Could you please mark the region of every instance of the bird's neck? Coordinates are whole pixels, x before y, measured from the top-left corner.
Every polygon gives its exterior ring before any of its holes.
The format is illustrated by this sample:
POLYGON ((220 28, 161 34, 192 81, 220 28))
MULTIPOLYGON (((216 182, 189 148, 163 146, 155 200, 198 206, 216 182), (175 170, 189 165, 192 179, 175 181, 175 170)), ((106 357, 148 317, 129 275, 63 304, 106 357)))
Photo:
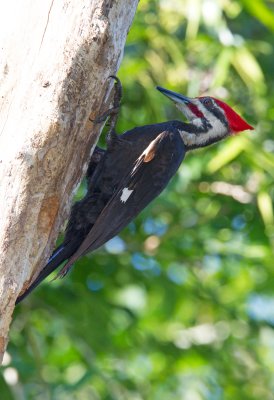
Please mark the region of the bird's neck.
POLYGON ((222 124, 222 122, 217 119, 212 122, 210 122, 204 119, 197 119, 189 123, 183 125, 183 129, 179 129, 179 132, 187 150, 197 149, 198 148, 207 146, 217 142, 228 136, 229 133, 227 127, 222 124))

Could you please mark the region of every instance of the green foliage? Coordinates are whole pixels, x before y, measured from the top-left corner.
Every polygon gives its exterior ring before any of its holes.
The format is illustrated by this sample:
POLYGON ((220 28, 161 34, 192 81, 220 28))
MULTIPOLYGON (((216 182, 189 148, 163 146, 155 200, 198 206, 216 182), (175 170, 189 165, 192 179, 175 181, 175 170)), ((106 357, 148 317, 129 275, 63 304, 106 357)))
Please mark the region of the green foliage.
POLYGON ((274 1, 225 0, 142 0, 128 39, 123 62, 119 74, 124 86, 124 95, 118 130, 122 132, 135 126, 181 117, 172 104, 154 89, 157 84, 191 96, 206 93, 223 99, 233 105, 257 130, 246 132, 214 146, 189 154, 167 190, 113 241, 103 248, 79 261, 70 276, 61 281, 48 282, 35 291, 16 311, 0 388, 5 399, 39 399, 170 400, 176 399, 197 400, 238 400, 274 399, 274 315, 273 210, 274 142, 273 135, 274 103, 273 58, 274 1))

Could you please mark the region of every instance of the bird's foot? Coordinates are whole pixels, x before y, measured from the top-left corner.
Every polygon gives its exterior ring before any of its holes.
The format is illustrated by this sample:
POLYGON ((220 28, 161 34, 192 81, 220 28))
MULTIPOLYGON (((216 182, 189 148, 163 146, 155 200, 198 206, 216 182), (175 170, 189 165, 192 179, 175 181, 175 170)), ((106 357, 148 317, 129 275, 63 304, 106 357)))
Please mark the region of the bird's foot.
MULTIPOLYGON (((92 120, 92 122, 97 124, 100 123, 105 122, 107 118, 111 117, 118 115, 119 109, 119 107, 112 107, 110 108, 94 120, 92 120)), ((111 124, 111 121, 110 122, 111 124)))
POLYGON ((100 123, 104 122, 108 117, 109 119, 108 123, 110 127, 110 128, 106 138, 108 147, 117 137, 117 133, 116 135, 115 129, 118 117, 120 106, 122 95, 122 86, 121 82, 119 78, 113 75, 112 75, 108 78, 112 78, 116 81, 114 89, 113 104, 113 106, 98 117, 92 122, 96 123, 100 123))

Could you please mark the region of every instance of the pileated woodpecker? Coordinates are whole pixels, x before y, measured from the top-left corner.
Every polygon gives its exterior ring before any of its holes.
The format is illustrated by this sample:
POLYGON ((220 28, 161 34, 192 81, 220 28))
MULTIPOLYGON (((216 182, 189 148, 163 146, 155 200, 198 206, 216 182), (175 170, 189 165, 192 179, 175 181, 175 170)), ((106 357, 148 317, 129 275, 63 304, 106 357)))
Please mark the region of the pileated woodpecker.
POLYGON ((37 285, 61 264, 66 261, 64 266, 57 276, 64 276, 71 267, 74 262, 84 255, 98 248, 116 235, 126 226, 156 197, 161 193, 177 170, 182 162, 187 151, 198 148, 207 146, 239 132, 254 128, 246 122, 229 106, 220 100, 210 97, 189 98, 185 96, 157 86, 159 91, 173 101, 178 109, 185 115, 189 123, 175 120, 157 124, 137 127, 118 136, 115 132, 115 127, 122 91, 120 81, 115 77, 117 82, 114 98, 114 107, 95 122, 102 122, 106 117, 111 116, 111 128, 107 140, 107 151, 103 150, 97 147, 94 152, 87 172, 88 190, 86 196, 73 206, 63 242, 54 252, 44 268, 23 294, 18 297, 17 303, 27 296, 37 285))

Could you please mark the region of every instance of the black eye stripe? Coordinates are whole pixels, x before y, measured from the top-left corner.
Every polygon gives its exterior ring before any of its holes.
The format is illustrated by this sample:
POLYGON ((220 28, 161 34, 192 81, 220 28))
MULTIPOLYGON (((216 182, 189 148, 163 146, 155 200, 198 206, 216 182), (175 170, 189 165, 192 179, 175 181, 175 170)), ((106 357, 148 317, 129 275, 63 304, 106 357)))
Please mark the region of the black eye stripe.
POLYGON ((224 114, 215 102, 215 101, 208 97, 204 97, 206 98, 201 99, 202 104, 206 107, 207 110, 211 113, 218 119, 222 122, 223 125, 228 126, 228 123, 226 118, 224 114))
POLYGON ((228 123, 225 116, 221 110, 220 110, 218 106, 214 105, 211 110, 210 110, 213 115, 221 121, 223 125, 228 126, 228 123))

